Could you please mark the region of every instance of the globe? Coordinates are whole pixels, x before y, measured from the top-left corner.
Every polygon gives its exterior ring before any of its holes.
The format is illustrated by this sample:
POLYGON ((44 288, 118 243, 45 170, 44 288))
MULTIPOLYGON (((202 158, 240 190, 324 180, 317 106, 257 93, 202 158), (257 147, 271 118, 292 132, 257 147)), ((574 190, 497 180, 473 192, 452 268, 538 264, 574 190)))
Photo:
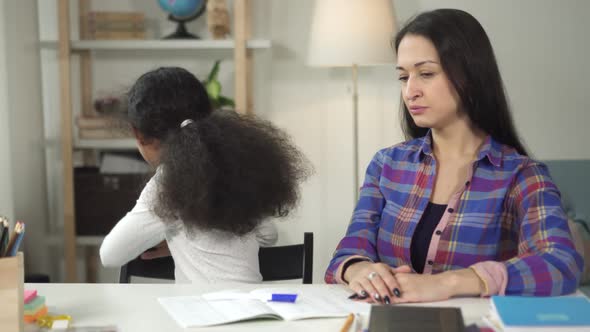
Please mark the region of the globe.
POLYGON ((190 39, 199 38, 197 35, 189 33, 186 29, 185 23, 196 19, 204 13, 206 6, 206 0, 158 0, 159 5, 165 12, 169 13, 168 19, 178 23, 177 26, 176 31, 170 35, 165 37, 165 39, 190 39))

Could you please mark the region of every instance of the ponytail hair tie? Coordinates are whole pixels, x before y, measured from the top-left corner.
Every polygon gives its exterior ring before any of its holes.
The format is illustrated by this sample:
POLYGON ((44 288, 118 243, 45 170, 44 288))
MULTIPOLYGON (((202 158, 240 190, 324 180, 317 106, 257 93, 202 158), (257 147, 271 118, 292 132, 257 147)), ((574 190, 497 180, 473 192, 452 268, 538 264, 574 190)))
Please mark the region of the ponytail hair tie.
POLYGON ((180 128, 183 128, 188 125, 194 122, 194 121, 190 119, 186 119, 180 124, 180 128))

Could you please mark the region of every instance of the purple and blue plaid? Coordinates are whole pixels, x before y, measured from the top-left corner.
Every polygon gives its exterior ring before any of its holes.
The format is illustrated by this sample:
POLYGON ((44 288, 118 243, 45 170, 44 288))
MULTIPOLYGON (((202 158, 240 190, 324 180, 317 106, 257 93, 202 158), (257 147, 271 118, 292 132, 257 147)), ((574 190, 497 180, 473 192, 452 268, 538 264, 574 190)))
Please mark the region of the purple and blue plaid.
MULTIPOLYGON (((553 182, 545 165, 519 154, 512 148, 501 144, 488 136, 480 151, 464 188, 448 202, 452 212, 447 215, 442 233, 433 235, 434 255, 425 273, 438 273, 448 270, 467 268, 481 262, 500 262, 508 280, 498 293, 529 295, 557 295, 570 293, 576 290, 583 266, 583 260, 574 247, 564 211, 561 205, 560 193, 553 182)), ((432 152, 430 135, 378 151, 368 167, 358 202, 345 236, 340 242, 325 275, 326 283, 341 282, 340 265, 349 258, 361 256, 393 266, 411 265, 410 248, 413 233, 430 198, 435 178, 436 161, 432 152)))

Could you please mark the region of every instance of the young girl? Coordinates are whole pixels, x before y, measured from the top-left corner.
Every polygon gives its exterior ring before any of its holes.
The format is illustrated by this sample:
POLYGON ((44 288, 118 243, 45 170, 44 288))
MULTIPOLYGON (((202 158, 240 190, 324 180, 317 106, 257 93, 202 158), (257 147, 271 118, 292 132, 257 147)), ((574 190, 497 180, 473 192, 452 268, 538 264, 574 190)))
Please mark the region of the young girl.
POLYGON ((212 110, 206 91, 197 78, 186 70, 172 67, 153 70, 141 76, 128 93, 128 110, 127 119, 136 137, 138 149, 149 164, 157 168, 156 172, 144 188, 135 206, 113 229, 106 237, 100 248, 100 254, 103 265, 118 267, 135 258, 148 249, 165 240, 175 263, 176 283, 195 282, 259 282, 258 250, 260 245, 272 245, 278 237, 273 223, 263 219, 274 216, 285 217, 298 201, 298 184, 308 173, 303 157, 284 133, 267 122, 228 111, 212 110))
POLYGON ((395 39, 398 72, 401 85, 403 125, 408 141, 379 151, 369 165, 359 201, 345 236, 341 241, 327 270, 325 279, 329 283, 346 283, 355 293, 353 298, 383 303, 418 302, 444 300, 454 296, 469 296, 505 294, 518 295, 559 295, 575 292, 583 265, 582 258, 575 250, 558 191, 545 166, 529 157, 514 128, 499 71, 489 39, 478 21, 466 12, 449 9, 440 9, 418 15, 399 32, 395 39))

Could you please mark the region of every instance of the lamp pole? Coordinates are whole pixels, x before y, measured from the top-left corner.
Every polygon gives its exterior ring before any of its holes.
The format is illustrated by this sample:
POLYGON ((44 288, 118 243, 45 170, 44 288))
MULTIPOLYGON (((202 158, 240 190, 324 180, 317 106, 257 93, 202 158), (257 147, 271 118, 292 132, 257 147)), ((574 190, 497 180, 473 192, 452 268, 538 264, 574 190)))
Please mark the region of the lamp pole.
POLYGON ((358 103, 358 89, 357 85, 358 73, 358 65, 353 63, 352 68, 353 92, 353 164, 353 179, 354 191, 353 208, 355 207, 359 196, 358 167, 358 103))

